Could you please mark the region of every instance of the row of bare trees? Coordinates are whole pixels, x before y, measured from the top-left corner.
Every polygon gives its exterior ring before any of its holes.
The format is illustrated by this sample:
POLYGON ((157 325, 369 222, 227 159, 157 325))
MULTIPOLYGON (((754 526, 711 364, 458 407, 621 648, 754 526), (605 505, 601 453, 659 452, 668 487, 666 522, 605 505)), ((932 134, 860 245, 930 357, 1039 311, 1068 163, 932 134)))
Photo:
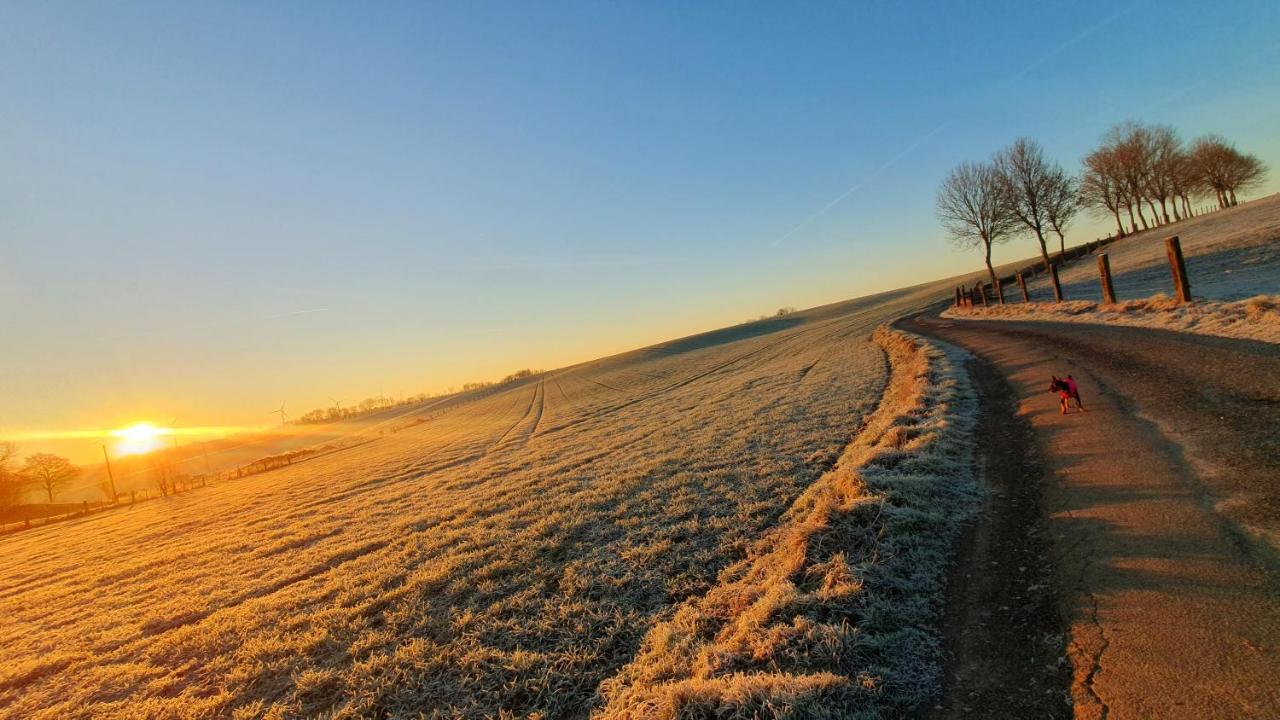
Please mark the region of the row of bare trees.
POLYGON ((991 261, 992 247, 1023 233, 1035 237, 1046 272, 1051 264, 1046 236, 1051 232, 1057 236, 1059 254, 1065 251, 1065 230, 1082 208, 1114 219, 1118 236, 1191 217, 1194 199, 1212 196, 1222 209, 1236 205, 1238 195, 1260 186, 1267 168, 1256 156, 1242 153, 1218 136, 1204 136, 1186 147, 1171 126, 1127 122, 1113 126, 1104 137, 1101 146, 1085 157, 1081 173, 1077 177, 1046 157, 1039 143, 1024 137, 994 154, 990 161, 958 165, 943 182, 935 199, 939 220, 956 246, 981 248, 992 286, 999 285, 991 261), (1127 230, 1121 214, 1129 216, 1127 230))
POLYGON ((16 444, 0 441, 0 513, 20 504, 30 490, 38 488, 44 492, 51 505, 56 495, 79 474, 79 469, 65 458, 47 453, 37 453, 27 457, 21 467, 15 467, 18 454, 16 444))
POLYGON ((1082 204, 1114 218, 1118 236, 1192 216, 1193 199, 1212 196, 1221 210, 1238 204, 1238 195, 1256 188, 1265 179, 1266 167, 1255 155, 1242 153, 1221 137, 1214 135, 1203 136, 1186 147, 1172 127, 1129 122, 1114 126, 1105 136, 1101 146, 1084 158, 1080 183, 1082 204), (1121 215, 1127 215, 1129 224, 1127 230, 1121 215), (1150 221, 1144 211, 1144 204, 1150 213, 1150 221))

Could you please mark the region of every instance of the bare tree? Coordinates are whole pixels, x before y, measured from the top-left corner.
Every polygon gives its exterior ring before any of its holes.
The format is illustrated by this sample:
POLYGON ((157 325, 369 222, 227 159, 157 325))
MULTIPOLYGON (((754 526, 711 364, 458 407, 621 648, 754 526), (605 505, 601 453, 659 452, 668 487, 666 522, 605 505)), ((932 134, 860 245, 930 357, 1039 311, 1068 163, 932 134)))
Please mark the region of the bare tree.
POLYGON ((1135 213, 1144 230, 1151 227, 1142 211, 1142 203, 1145 199, 1152 211, 1153 221, 1159 222, 1153 206, 1146 194, 1153 163, 1150 135, 1147 127, 1133 121, 1114 125, 1108 132, 1103 146, 1112 153, 1123 197, 1127 205, 1131 224, 1136 231, 1135 213))
POLYGON ((1229 196, 1230 205, 1234 206, 1238 204, 1237 192, 1243 193, 1256 187, 1262 183, 1266 176, 1266 166, 1260 159, 1251 154, 1243 154, 1232 148, 1232 153, 1227 166, 1226 181, 1226 190, 1229 196))
POLYGON ((1047 221, 1059 238, 1060 244, 1060 256, 1065 254, 1065 230, 1080 209, 1079 182, 1059 165, 1053 164, 1045 194, 1045 214, 1047 221))
POLYGON ((1201 194, 1205 191, 1191 156, 1187 151, 1181 149, 1173 163, 1171 182, 1171 188, 1174 195, 1175 216, 1180 204, 1182 217, 1193 217, 1192 198, 1201 194))
POLYGON ((1045 204, 1050 182, 1051 169, 1039 144, 1028 138, 1020 138, 1007 148, 997 153, 993 162, 1004 193, 1006 197, 1004 203, 1015 218, 1034 234, 1038 241, 1046 273, 1051 265, 1044 234, 1047 222, 1045 204))
MULTIPOLYGON (((1082 206, 1091 208, 1099 212, 1105 211, 1113 215, 1117 228, 1117 236, 1122 237, 1127 234, 1120 216, 1120 208, 1127 207, 1122 189, 1122 184, 1117 167, 1117 162, 1112 149, 1104 147, 1093 152, 1085 158, 1079 189, 1079 199, 1082 206)), ((1132 222, 1132 212, 1130 218, 1132 222)))
POLYGON ((1209 190, 1214 191, 1220 210, 1230 206, 1229 185, 1233 155, 1237 154, 1233 147, 1219 136, 1209 135, 1197 139, 1193 144, 1190 154, 1199 182, 1209 190))
POLYGON ((154 452, 149 455, 150 475, 152 481, 163 496, 167 496, 171 493, 176 491, 172 470, 169 463, 162 456, 161 452, 154 452))
MULTIPOLYGON (((1165 125, 1156 125, 1145 128, 1146 143, 1149 153, 1149 169, 1146 186, 1148 196, 1159 201, 1161 214, 1164 225, 1172 221, 1169 214, 1168 200, 1175 196, 1174 187, 1179 169, 1178 165, 1182 157, 1181 141, 1172 127, 1165 125)), ((1174 215, 1178 216, 1176 202, 1174 208, 1174 215)))
POLYGON ((23 475, 40 486, 46 493, 49 503, 52 504, 56 493, 67 485, 78 473, 79 469, 65 458, 48 453, 37 453, 26 458, 24 466, 21 471, 23 475))
POLYGON ((6 441, 0 441, 0 511, 5 511, 20 504, 31 483, 30 479, 15 470, 11 465, 17 456, 17 448, 14 443, 6 441))
POLYGON ((1017 230, 1019 219, 1012 211, 1002 177, 992 163, 963 163, 952 171, 939 188, 936 200, 937 216, 955 245, 963 248, 982 247, 986 266, 992 286, 997 287, 998 283, 991 261, 992 246, 1007 240, 1017 230))

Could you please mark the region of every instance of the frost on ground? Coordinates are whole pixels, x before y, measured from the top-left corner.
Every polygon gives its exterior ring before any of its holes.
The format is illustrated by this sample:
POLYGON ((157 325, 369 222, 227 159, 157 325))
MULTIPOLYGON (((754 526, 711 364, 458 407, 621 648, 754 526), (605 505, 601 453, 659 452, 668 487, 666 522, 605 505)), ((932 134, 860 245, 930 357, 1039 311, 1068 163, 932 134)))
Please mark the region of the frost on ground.
POLYGON ((1141 300, 1130 300, 1109 304, 1086 301, 1068 301, 1060 303, 1013 303, 1000 306, 965 308, 950 308, 942 313, 943 317, 959 319, 1006 320, 1069 322, 1135 326, 1280 343, 1280 296, 1260 296, 1237 302, 1195 301, 1186 305, 1162 295, 1141 300))
POLYGON ((1016 285, 1004 288, 1008 304, 969 308, 950 308, 942 314, 953 319, 1016 320, 1113 324, 1145 327, 1280 343, 1280 194, 1124 238, 1101 249, 1108 255, 1118 303, 1103 304, 1096 256, 1088 255, 1067 264, 1059 271, 1065 302, 1054 303, 1047 276, 1039 275, 1027 282, 1031 303, 1023 303, 1016 285), (1178 234, 1195 302, 1181 305, 1166 296, 1174 294, 1164 239, 1178 234))
POLYGON ((962 368, 963 350, 937 348, 921 338, 881 327, 874 336, 888 355, 892 372, 882 400, 832 468, 798 497, 777 527, 751 549, 744 560, 724 571, 714 588, 680 606, 671 619, 651 629, 636 660, 600 687, 607 704, 598 718, 801 718, 898 716, 934 696, 940 688, 942 661, 938 622, 949 558, 960 526, 975 510, 978 491, 973 464, 977 396, 962 368))
MULTIPOLYGON (((1165 238, 1177 234, 1186 261, 1193 297, 1218 301, 1241 301, 1255 296, 1280 294, 1280 195, 1273 195, 1234 207, 1147 231, 1119 240, 1102 249, 1109 257, 1117 300, 1134 300, 1148 298, 1161 293, 1173 294, 1171 274, 1166 257, 1165 238)), ((1087 255, 1059 271, 1065 300, 1102 301, 1095 255, 1087 255)), ((1032 301, 1047 302, 1054 298, 1046 275, 1042 274, 1027 282, 1032 301)), ((1006 294, 1011 300, 1018 296, 1018 288, 1006 288, 1006 294)))
MULTIPOLYGON (((738 564, 831 467, 861 420, 874 410, 887 380, 883 351, 866 338, 878 324, 946 294, 936 285, 833 305, 678 340, 553 372, 495 391, 471 394, 406 419, 402 429, 302 464, 0 538, 0 718, 394 717, 583 716, 600 702, 598 687, 634 659, 648 630, 688 599, 706 596, 726 568, 738 564)), ((861 608, 859 658, 894 643, 893 607, 847 594, 839 574, 819 575, 831 592, 861 608)), ((935 491, 907 478, 928 469, 911 462, 889 467, 898 450, 882 449, 886 465, 863 478, 872 494, 885 494, 900 473, 902 499, 935 491)), ((892 594, 908 609, 931 600, 916 599, 908 566, 871 567, 859 582, 895 583, 892 594)), ((887 499, 852 508, 850 518, 873 509, 895 528, 931 522, 929 512, 887 499)), ((918 681, 899 664, 867 667, 884 698, 918 681)), ((913 626, 901 627, 902 648, 917 648, 928 681, 934 648, 913 626)), ((932 546, 909 547, 890 537, 878 547, 929 561, 932 546)), ((905 426, 890 431, 908 448, 927 441, 905 426)), ((815 490, 801 506, 828 496, 815 490)), ((906 657, 885 652, 883 664, 906 657)))

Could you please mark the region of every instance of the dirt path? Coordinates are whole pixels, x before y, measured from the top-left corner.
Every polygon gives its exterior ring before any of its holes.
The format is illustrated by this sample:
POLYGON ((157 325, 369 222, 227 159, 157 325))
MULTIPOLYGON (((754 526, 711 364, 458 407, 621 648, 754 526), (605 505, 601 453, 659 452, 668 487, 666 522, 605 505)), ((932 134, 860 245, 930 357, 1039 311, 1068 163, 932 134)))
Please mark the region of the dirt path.
POLYGON ((1062 624, 1041 494, 1045 472, 1030 423, 1016 415, 1017 404, 1002 375, 989 363, 977 356, 967 366, 979 394, 981 406, 977 434, 986 440, 978 446, 978 459, 986 492, 977 522, 966 530, 959 555, 948 580, 948 605, 943 627, 948 669, 943 699, 925 715, 930 719, 975 718, 1006 720, 1071 718, 1069 668, 1059 661, 1063 654, 1062 624))
MULTIPOLYGON (((1042 498, 1072 669, 1071 694, 1077 718, 1280 718, 1280 600, 1274 558, 1267 543, 1241 529, 1243 523, 1270 528, 1277 514, 1274 448, 1280 384, 1280 352, 1268 346, 1129 329, 1004 322, 950 322, 934 318, 914 321, 906 327, 970 348, 1005 377, 1019 412, 1007 422, 1029 421, 1047 473, 1042 498), (1071 372, 1080 383, 1088 413, 1061 416, 1055 398, 1045 391, 1050 374, 1071 372)), ((1000 442, 1003 434, 993 434, 987 443, 1000 442)))

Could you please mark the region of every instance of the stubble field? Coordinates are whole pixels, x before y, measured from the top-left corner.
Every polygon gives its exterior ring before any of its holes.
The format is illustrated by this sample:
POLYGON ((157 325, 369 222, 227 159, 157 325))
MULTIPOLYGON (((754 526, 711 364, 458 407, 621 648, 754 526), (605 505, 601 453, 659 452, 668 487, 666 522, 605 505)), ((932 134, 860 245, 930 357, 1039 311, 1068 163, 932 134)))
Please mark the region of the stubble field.
POLYGON ((948 292, 943 284, 829 306, 680 340, 534 377, 529 382, 427 408, 395 434, 299 465, 0 539, 0 644, 6 660, 0 673, 0 716, 19 718, 89 717, 502 716, 582 717, 603 707, 599 687, 635 658, 646 634, 682 602, 708 593, 721 571, 743 558, 817 478, 830 469, 880 395, 887 379, 885 353, 867 337, 880 322, 948 292))

